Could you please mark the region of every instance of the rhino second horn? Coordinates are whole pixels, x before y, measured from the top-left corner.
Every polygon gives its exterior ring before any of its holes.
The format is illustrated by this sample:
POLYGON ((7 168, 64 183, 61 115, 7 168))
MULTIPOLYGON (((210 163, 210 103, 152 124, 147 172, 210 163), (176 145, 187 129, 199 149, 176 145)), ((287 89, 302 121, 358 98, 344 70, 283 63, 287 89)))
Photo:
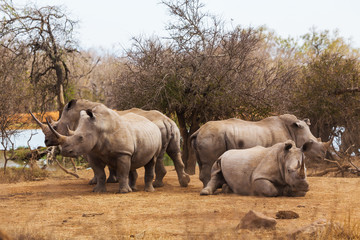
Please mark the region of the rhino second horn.
POLYGON ((60 144, 65 141, 66 136, 64 136, 59 133, 53 128, 48 119, 47 117, 46 119, 47 125, 48 125, 50 129, 59 141, 60 144))
POLYGON ((304 157, 302 157, 302 160, 299 174, 301 178, 303 178, 304 180, 305 176, 305 166, 304 157))
POLYGON ((35 117, 31 111, 29 111, 30 114, 36 122, 41 128, 43 131, 46 125, 42 123, 35 117))

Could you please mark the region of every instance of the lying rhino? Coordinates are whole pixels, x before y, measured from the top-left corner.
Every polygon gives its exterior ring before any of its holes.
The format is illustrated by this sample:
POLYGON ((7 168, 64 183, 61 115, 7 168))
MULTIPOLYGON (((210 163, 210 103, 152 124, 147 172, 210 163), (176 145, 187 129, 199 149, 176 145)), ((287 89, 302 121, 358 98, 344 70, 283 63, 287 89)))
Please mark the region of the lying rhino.
POLYGON ((61 147, 61 154, 70 157, 76 157, 85 154, 98 180, 93 192, 106 192, 105 182, 106 178, 104 168, 107 165, 116 170, 116 174, 119 182, 119 193, 125 193, 130 192, 135 188, 136 176, 132 175, 133 171, 140 167, 145 166, 145 191, 155 191, 152 184, 154 176, 154 167, 158 156, 161 150, 161 134, 158 127, 153 123, 144 117, 131 113, 121 115, 101 104, 92 109, 80 111, 80 117, 78 126, 75 131, 71 131, 69 136, 62 135, 55 130, 48 121, 48 125, 61 147))
POLYGON ((224 189, 229 188, 234 193, 242 195, 254 195, 270 197, 281 196, 304 196, 309 189, 306 179, 306 171, 303 152, 309 152, 314 142, 308 142, 304 144, 302 148, 296 148, 295 143, 291 139, 283 143, 278 143, 268 148, 260 146, 247 149, 226 151, 213 165, 211 174, 211 178, 207 185, 199 194, 204 195, 213 194, 217 188, 225 184, 224 189))
POLYGON ((293 140, 297 147, 301 147, 305 142, 312 141, 313 145, 312 150, 307 152, 305 156, 315 159, 323 159, 327 150, 330 145, 330 141, 326 143, 320 141, 312 135, 308 125, 309 119, 307 122, 297 119, 294 115, 287 114, 283 115, 269 117, 257 122, 251 122, 233 118, 233 119, 218 121, 211 121, 206 123, 191 136, 192 149, 194 149, 199 167, 200 173, 199 177, 205 187, 210 179, 211 173, 211 168, 214 162, 226 151, 232 149, 245 149, 257 146, 269 147, 277 143, 289 140, 293 140))
MULTIPOLYGON (((163 114, 156 110, 147 111, 135 108, 123 111, 115 111, 120 115, 126 114, 131 112, 144 117, 156 124, 160 130, 162 137, 162 148, 155 166, 156 179, 153 184, 156 187, 163 186, 163 178, 166 174, 166 170, 163 163, 163 157, 166 151, 173 161, 178 177, 179 182, 182 187, 186 187, 190 181, 189 175, 185 173, 183 162, 181 158, 180 137, 180 132, 175 122, 163 114)), ((77 127, 79 120, 79 114, 81 110, 91 109, 102 104, 82 99, 77 100, 71 100, 64 108, 61 118, 55 122, 51 122, 51 125, 61 134, 66 135, 70 134, 68 129, 74 129, 77 127)), ((45 135, 45 142, 46 146, 54 146, 59 145, 57 138, 53 135, 47 125, 42 123, 32 114, 31 114, 42 130, 45 135)), ((110 167, 110 175, 107 182, 116 182, 116 171, 110 167)), ((88 183, 95 184, 96 182, 96 176, 88 183)))

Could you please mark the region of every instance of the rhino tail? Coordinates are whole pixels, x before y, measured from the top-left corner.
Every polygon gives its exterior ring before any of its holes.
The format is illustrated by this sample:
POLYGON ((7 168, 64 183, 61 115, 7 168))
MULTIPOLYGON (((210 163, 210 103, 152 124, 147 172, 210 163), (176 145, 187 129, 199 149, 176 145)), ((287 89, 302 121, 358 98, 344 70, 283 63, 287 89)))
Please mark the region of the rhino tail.
POLYGON ((197 147, 197 136, 199 132, 200 129, 199 129, 191 135, 190 138, 191 147, 192 147, 195 153, 197 163, 200 165, 201 165, 201 163, 199 153, 197 147))

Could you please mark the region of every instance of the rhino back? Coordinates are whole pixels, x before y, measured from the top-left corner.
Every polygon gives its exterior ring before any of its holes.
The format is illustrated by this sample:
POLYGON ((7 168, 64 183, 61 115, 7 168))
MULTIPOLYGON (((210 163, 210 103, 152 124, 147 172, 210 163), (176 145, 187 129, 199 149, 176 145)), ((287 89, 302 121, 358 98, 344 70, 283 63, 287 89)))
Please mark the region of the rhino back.
POLYGON ((250 195, 252 189, 251 185, 252 183, 251 179, 254 171, 263 158, 265 153, 266 149, 260 146, 249 149, 235 150, 230 150, 226 152, 220 157, 221 161, 221 167, 224 178, 227 183, 234 193, 245 195, 250 195))

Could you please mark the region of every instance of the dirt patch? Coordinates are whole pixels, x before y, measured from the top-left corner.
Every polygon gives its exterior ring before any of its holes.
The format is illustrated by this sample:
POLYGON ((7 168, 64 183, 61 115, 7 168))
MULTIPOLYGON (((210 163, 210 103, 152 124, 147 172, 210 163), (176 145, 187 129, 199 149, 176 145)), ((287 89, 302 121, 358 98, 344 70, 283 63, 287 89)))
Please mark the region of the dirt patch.
POLYGON ((309 181, 311 189, 305 197, 299 198, 290 198, 286 197, 270 198, 219 194, 211 196, 199 196, 202 184, 198 179, 198 171, 191 179, 190 185, 186 188, 181 188, 178 183, 176 173, 172 167, 167 167, 168 172, 164 180, 165 186, 152 193, 144 192, 143 170, 139 170, 138 187, 140 191, 127 194, 117 194, 118 184, 107 184, 107 194, 96 194, 91 192, 93 187, 86 184, 92 176, 92 170, 83 170, 79 172, 80 179, 69 177, 58 179, 49 179, 37 182, 25 182, 13 184, 0 184, 0 229, 11 236, 27 231, 34 235, 41 234, 46 239, 194 239, 266 239, 283 238, 287 232, 309 224, 319 219, 326 219, 344 223, 350 216, 351 222, 360 223, 359 201, 360 197, 360 178, 342 178, 310 177, 309 181), (235 230, 240 220, 249 210, 258 211, 275 218, 278 211, 293 211, 299 214, 299 218, 291 219, 279 219, 275 230, 235 230))

